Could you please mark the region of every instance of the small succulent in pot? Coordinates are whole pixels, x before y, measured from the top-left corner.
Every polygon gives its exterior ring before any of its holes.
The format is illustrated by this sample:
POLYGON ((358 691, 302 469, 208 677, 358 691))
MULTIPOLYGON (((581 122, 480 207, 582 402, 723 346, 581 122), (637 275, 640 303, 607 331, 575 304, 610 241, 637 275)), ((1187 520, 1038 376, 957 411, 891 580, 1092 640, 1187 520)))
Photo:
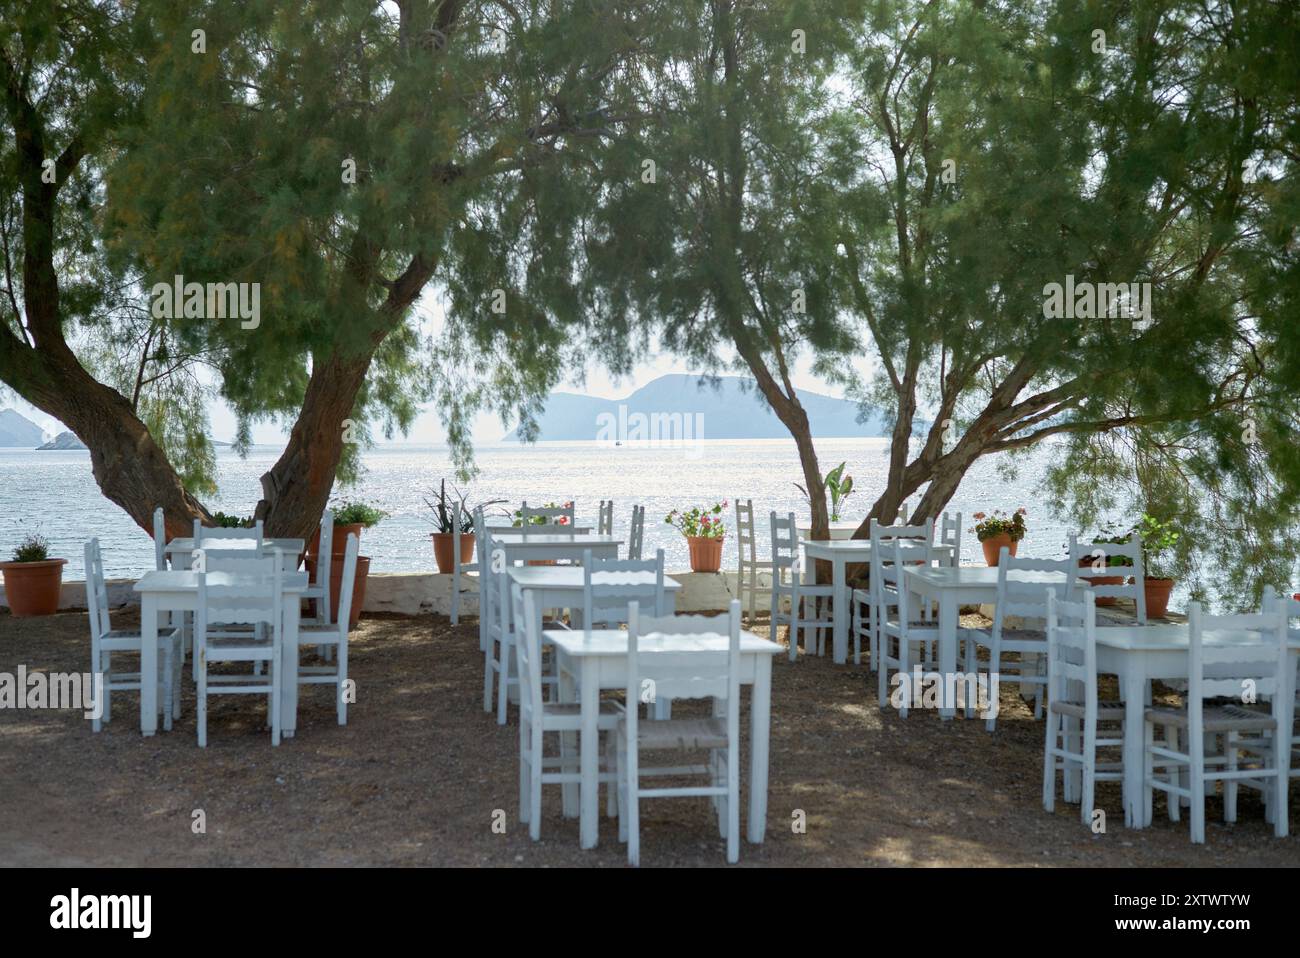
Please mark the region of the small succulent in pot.
POLYGON ((453 485, 451 495, 447 494, 447 485, 445 480, 440 480, 436 501, 426 497, 422 500, 434 516, 438 534, 452 534, 455 530, 454 521, 457 521, 462 533, 473 533, 473 514, 476 509, 499 504, 508 501, 504 499, 488 500, 471 509, 467 504, 468 493, 461 493, 453 485))
POLYGON ((388 513, 370 505, 352 500, 343 500, 333 507, 334 525, 361 525, 367 528, 371 527, 383 519, 388 517, 388 513))
POLYGON ((49 559, 49 544, 47 539, 37 533, 32 533, 25 537, 14 550, 12 561, 17 562, 34 562, 45 561, 49 559))

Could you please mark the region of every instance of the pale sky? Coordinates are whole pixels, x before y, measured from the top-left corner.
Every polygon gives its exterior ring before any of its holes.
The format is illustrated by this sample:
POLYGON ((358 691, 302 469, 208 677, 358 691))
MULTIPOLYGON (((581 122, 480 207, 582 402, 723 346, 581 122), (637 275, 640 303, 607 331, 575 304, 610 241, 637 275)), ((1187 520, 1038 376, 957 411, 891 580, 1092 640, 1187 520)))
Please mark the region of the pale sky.
MULTIPOLYGON (((622 398, 662 375, 673 373, 693 373, 698 371, 670 355, 659 354, 652 361, 639 365, 632 374, 616 382, 602 367, 592 365, 587 368, 585 382, 582 386, 575 385, 572 377, 557 387, 557 391, 575 392, 605 398, 622 398)), ((435 408, 429 403, 417 418, 409 434, 394 441, 418 443, 437 443, 445 440, 445 431, 435 408)), ((0 384, 0 408, 12 408, 47 431, 51 437, 64 429, 53 418, 31 406, 0 384)), ((437 335, 442 326, 442 310, 436 292, 427 292, 417 306, 423 336, 437 335)), ((796 388, 836 396, 842 392, 813 375, 810 370, 811 363, 807 357, 799 357, 794 365, 793 380, 796 388)), ((235 433, 235 418, 224 402, 218 400, 210 408, 211 438, 229 442, 235 433)), ((487 413, 476 416, 473 433, 475 443, 498 442, 508 430, 495 414, 487 413)), ((282 427, 269 423, 260 423, 252 429, 255 444, 283 445, 291 423, 282 427)))

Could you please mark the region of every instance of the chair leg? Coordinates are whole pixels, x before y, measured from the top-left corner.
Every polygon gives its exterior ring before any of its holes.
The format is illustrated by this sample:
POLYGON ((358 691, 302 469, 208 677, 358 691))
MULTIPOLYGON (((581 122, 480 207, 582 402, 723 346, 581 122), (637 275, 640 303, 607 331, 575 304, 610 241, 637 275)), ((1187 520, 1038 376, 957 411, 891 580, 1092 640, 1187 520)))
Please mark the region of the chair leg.
POLYGON ((486 639, 484 655, 484 678, 483 701, 483 710, 490 713, 493 707, 494 641, 490 636, 486 639))
POLYGON ((178 636, 176 643, 176 654, 174 658, 172 700, 173 720, 179 720, 182 715, 182 689, 184 665, 184 643, 183 636, 178 636))
MULTIPOLYGON (((617 779, 609 782, 606 787, 606 812, 608 818, 616 818, 618 814, 618 796, 617 779)), ((616 764, 616 735, 613 730, 607 733, 605 762, 609 772, 614 772, 616 764)))
POLYGON ((450 620, 452 625, 458 625, 459 619, 459 610, 460 600, 459 589, 459 577, 458 573, 454 572, 452 577, 450 603, 450 620))
POLYGON ((1200 755, 1195 754, 1195 750, 1190 751, 1190 810, 1192 842, 1200 844, 1205 843, 1205 805, 1204 782, 1204 752, 1202 747, 1200 755))
POLYGON ((1152 785, 1154 774, 1154 757, 1151 750, 1154 744, 1154 723, 1148 721, 1144 723, 1143 740, 1143 792, 1142 796, 1143 806, 1143 826, 1148 825, 1152 821, 1153 815, 1154 789, 1152 785))
POLYGON ((111 692, 112 658, 110 652, 104 651, 102 655, 102 671, 104 675, 102 720, 103 724, 109 724, 111 720, 111 692))
MULTIPOLYGON (((1231 778, 1224 780, 1224 821, 1230 823, 1236 822, 1239 786, 1237 780, 1231 778)), ((1238 749, 1237 744, 1239 737, 1238 732, 1228 731, 1225 737, 1225 747, 1226 769, 1230 771, 1236 771, 1238 767, 1238 749)))
POLYGON ((534 725, 530 730, 532 746, 530 750, 533 763, 529 784, 530 788, 529 800, 530 804, 529 822, 530 826, 530 836, 533 841, 540 841, 542 786, 542 757, 544 750, 542 746, 542 729, 534 725))
POLYGON ((504 726, 507 722, 507 712, 510 665, 513 649, 511 644, 503 638, 499 645, 500 651, 497 697, 497 723, 504 726))
POLYGON ((1055 768, 1056 760, 1053 754, 1056 744, 1056 732, 1057 718, 1049 713, 1046 725, 1046 740, 1043 764, 1042 798, 1045 811, 1050 813, 1054 811, 1055 799, 1055 768))
POLYGON ((531 735, 530 723, 525 715, 521 713, 519 739, 519 818, 521 823, 529 823, 529 817, 531 788, 530 790, 531 761, 528 748, 531 735))
POLYGON ((273 658, 268 661, 267 672, 271 687, 270 698, 270 710, 272 746, 279 746, 281 739, 281 664, 273 658))
POLYGON ((99 700, 96 704, 97 715, 92 717, 92 732, 99 733, 102 729, 103 722, 107 720, 108 690, 110 676, 103 666, 103 656, 99 648, 98 642, 92 639, 91 661, 92 665, 92 682, 94 674, 98 674, 102 676, 99 700))
POLYGON ((162 694, 159 698, 159 704, 163 714, 163 731, 171 731, 173 726, 173 705, 172 701, 174 664, 174 643, 169 641, 164 652, 162 666, 162 694))
POLYGON ((348 677, 348 660, 347 637, 343 636, 337 649, 337 718, 339 726, 345 726, 347 722, 347 704, 344 693, 348 677))
MULTIPOLYGON (((990 677, 990 689, 995 688, 994 677, 1000 675, 1001 670, 1000 645, 996 643, 990 649, 989 673, 990 677)), ((995 731, 997 709, 991 709, 986 717, 986 731, 991 732, 995 731)))
POLYGON ((199 668, 196 695, 198 747, 206 747, 207 741, 207 668, 205 651, 202 644, 196 642, 197 649, 195 656, 196 664, 199 668))

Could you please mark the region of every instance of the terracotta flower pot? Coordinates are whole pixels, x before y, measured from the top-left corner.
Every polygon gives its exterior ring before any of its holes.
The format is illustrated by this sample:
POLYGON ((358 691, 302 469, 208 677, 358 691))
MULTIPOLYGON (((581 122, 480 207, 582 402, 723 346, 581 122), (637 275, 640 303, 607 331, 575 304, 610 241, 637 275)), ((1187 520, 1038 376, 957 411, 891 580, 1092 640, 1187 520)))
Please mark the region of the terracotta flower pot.
POLYGON ((723 538, 703 537, 688 537, 687 541, 690 555, 690 563, 692 572, 709 573, 715 573, 720 570, 722 554, 723 538))
MULTIPOLYGON (((370 561, 370 557, 358 556, 354 579, 354 588, 349 620, 349 629, 356 628, 364 602, 370 561)), ((330 582, 330 621, 337 621, 341 592, 344 561, 344 555, 332 555, 330 582)), ((305 564, 311 580, 315 581, 317 559, 315 555, 306 557, 305 564)))
POLYGON ((13 616, 22 617, 54 614, 58 610, 63 566, 67 563, 66 559, 59 558, 28 562, 0 562, 0 571, 4 578, 5 599, 13 616))
MULTIPOLYGON (((356 534, 360 543, 362 532, 365 527, 363 523, 354 523, 350 524, 335 524, 332 531, 331 546, 332 555, 340 556, 345 554, 346 548, 347 536, 352 533, 356 534)), ((307 555, 316 555, 319 551, 319 542, 320 536, 318 527, 307 546, 307 555)))
POLYGON ((1001 548, 1007 546, 1012 557, 1017 554, 1018 541, 1013 541, 1007 532, 981 541, 986 563, 990 567, 997 567, 1001 548))
POLYGON ((538 559, 534 560, 528 560, 525 564, 532 566, 553 566, 558 565, 558 560, 554 559, 538 559))
POLYGON ((1145 577, 1144 582, 1145 600, 1148 618, 1163 618, 1167 611, 1172 589, 1175 583, 1173 579, 1145 577))
MULTIPOLYGON (((439 573, 449 574, 454 570, 454 560, 452 540, 454 533, 431 533, 436 563, 439 573)), ((473 562, 473 555, 476 536, 472 533, 460 533, 460 562, 462 566, 473 562)))

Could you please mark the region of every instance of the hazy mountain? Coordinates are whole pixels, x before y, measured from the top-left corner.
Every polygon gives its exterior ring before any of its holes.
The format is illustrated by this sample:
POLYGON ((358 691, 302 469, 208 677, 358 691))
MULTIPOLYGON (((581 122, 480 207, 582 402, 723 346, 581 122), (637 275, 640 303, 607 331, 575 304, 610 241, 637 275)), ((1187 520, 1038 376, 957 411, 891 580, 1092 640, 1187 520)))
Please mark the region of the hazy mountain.
MULTIPOLYGON (((607 399, 562 392, 551 393, 539 421, 541 440, 620 440, 684 438, 729 439, 789 438, 788 430, 765 403, 752 380, 740 377, 720 377, 716 386, 687 373, 661 376, 622 399, 607 399)), ((871 437, 888 435, 892 425, 875 413, 860 423, 857 403, 801 390, 799 396, 809 416, 814 437, 871 437)), ((517 441, 517 430, 511 430, 503 441, 517 441)))
POLYGON ((59 450, 84 450, 88 448, 75 434, 69 431, 60 432, 53 440, 36 447, 38 451, 59 450))
POLYGON ((0 410, 0 447, 18 447, 33 448, 43 443, 45 439, 43 429, 12 409, 0 410))

